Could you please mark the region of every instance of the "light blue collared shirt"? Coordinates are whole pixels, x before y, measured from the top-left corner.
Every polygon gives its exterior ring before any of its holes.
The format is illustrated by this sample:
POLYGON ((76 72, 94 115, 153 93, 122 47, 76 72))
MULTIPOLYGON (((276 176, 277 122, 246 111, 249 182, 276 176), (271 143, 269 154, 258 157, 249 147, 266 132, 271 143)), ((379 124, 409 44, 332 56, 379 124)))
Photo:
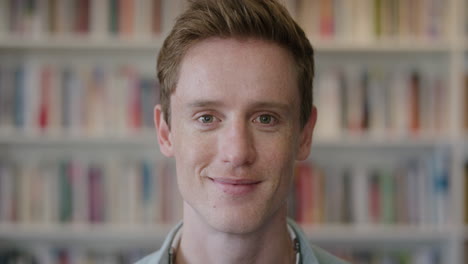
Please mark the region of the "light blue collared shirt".
MULTIPOLYGON (((288 218, 288 225, 294 232, 299 242, 300 259, 299 263, 304 264, 350 264, 315 246, 310 245, 306 236, 302 231, 298 225, 292 220, 288 218)), ((171 264, 172 253, 173 255, 172 244, 174 239, 176 235, 182 226, 182 222, 179 222, 170 232, 167 236, 163 244, 159 250, 147 256, 134 264, 171 264)))

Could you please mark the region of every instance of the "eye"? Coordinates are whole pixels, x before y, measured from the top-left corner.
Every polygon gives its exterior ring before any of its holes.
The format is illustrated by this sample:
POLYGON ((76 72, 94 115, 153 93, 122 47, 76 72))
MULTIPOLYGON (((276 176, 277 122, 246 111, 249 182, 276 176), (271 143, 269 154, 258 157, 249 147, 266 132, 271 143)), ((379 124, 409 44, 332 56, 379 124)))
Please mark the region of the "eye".
POLYGON ((204 116, 200 116, 198 119, 200 122, 205 123, 213 123, 215 119, 216 118, 212 115, 202 115, 204 116))
POLYGON ((267 125, 273 124, 277 121, 276 118, 271 115, 267 114, 263 114, 259 116, 253 121, 256 122, 267 125))

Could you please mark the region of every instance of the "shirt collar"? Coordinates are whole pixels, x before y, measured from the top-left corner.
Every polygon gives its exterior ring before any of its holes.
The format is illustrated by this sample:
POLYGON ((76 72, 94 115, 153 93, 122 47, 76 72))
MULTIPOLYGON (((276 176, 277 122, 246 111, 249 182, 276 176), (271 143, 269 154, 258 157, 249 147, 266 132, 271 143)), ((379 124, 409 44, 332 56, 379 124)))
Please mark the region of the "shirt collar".
MULTIPOLYGON (((310 263, 318 263, 314 256, 305 236, 300 230, 295 222, 288 218, 287 225, 288 231, 290 235, 293 242, 294 247, 296 254, 296 264, 300 264, 303 263, 304 254, 307 255, 306 259, 314 260, 310 263)), ((167 255, 169 264, 174 264, 175 257, 176 251, 179 247, 181 238, 182 230, 182 222, 179 222, 175 228, 171 232, 168 237, 171 239, 166 240, 162 248, 167 248, 167 255)))

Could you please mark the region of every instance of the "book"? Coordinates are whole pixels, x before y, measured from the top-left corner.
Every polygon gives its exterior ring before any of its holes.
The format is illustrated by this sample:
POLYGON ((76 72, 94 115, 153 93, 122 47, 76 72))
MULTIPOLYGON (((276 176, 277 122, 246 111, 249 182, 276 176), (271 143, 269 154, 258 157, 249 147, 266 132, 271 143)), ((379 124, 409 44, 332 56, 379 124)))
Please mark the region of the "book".
POLYGON ((78 0, 75 4, 77 10, 76 15, 76 20, 74 28, 74 32, 76 32, 79 34, 88 34, 90 30, 90 9, 91 5, 90 0, 78 0))
POLYGON ((134 9, 136 0, 119 0, 118 3, 119 7, 118 8, 118 23, 119 21, 118 27, 120 35, 121 36, 127 37, 133 34, 134 34, 134 19, 135 13, 134 9))
POLYGON ((409 113, 410 119, 410 132, 417 133, 420 129, 420 113, 421 91, 421 82, 419 72, 413 71, 410 75, 409 91, 410 99, 409 97, 410 103, 409 113))
POLYGON ((346 101, 346 105, 348 108, 346 111, 347 114, 346 119, 347 126, 345 131, 348 131, 353 134, 359 133, 363 130, 364 118, 364 107, 363 109, 364 101, 364 88, 361 82, 360 76, 359 72, 354 71, 349 73, 348 78, 347 92, 343 94, 349 97, 345 99, 346 101))
POLYGON ((464 129, 467 134, 468 132, 468 94, 468 73, 465 74, 464 83, 464 92, 463 90, 464 96, 464 101, 463 99, 464 105, 464 129))
POLYGON ((71 222, 73 217, 73 209, 74 211, 73 204, 73 186, 72 188, 73 180, 72 182, 73 176, 73 171, 72 164, 69 162, 63 161, 59 163, 59 173, 58 178, 59 182, 58 185, 60 190, 58 195, 59 199, 57 201, 59 204, 59 222, 71 222))
POLYGON ((369 134, 373 136, 380 136, 384 135, 388 128, 386 125, 386 114, 389 109, 386 94, 386 86, 384 73, 378 70, 373 71, 369 72, 368 87, 367 91, 368 107, 367 113, 368 119, 368 126, 369 134))
POLYGON ((15 192, 16 188, 15 183, 16 177, 14 169, 13 164, 2 161, 0 164, 0 194, 2 199, 0 199, 0 222, 5 223, 11 222, 16 220, 17 201, 15 196, 15 192))
POLYGON ((465 215, 465 224, 468 224, 468 192, 465 191, 468 190, 468 160, 466 160, 464 166, 464 183, 465 197, 464 201, 465 207, 464 211, 465 215))
POLYGON ((313 193, 314 189, 314 174, 311 167, 306 164, 301 164, 296 169, 296 207, 297 211, 296 212, 295 219, 300 223, 313 222, 313 214, 312 209, 314 205, 314 197, 313 193))
POLYGON ((106 216, 105 197, 105 187, 104 168, 96 164, 91 163, 88 168, 87 175, 88 179, 89 201, 88 209, 89 211, 89 216, 88 223, 102 223, 106 221, 105 214, 106 216))
POLYGON ((111 35, 117 35, 119 31, 119 5, 119 0, 109 0, 108 2, 109 14, 108 31, 109 31, 111 35))
MULTIPOLYGON (((91 1, 90 4, 89 19, 90 19, 89 23, 91 38, 100 39, 104 39, 109 37, 111 31, 109 30, 110 12, 110 8, 108 8, 108 1, 91 1)), ((139 2, 141 1, 136 1, 139 2)))
POLYGON ((315 37, 319 35, 318 31, 318 27, 320 18, 320 9, 319 5, 321 1, 302 0, 298 2, 297 16, 297 20, 300 25, 304 31, 308 36, 315 37))
POLYGON ((318 137, 329 138, 337 138, 341 133, 341 124, 340 113, 342 112, 340 102, 340 85, 339 72, 332 69, 323 72, 317 81, 318 85, 315 90, 317 109, 321 114, 317 121, 316 131, 315 132, 318 137))
POLYGON ((156 11, 152 9, 157 8, 152 3, 161 4, 153 0, 138 0, 140 1, 135 1, 133 21, 135 37, 142 39, 146 39, 152 36, 154 31, 153 30, 154 27, 157 28, 156 32, 160 32, 160 25, 155 25, 155 20, 159 22, 161 15, 160 17, 161 12, 160 8, 156 11))
POLYGON ((10 1, 0 1, 0 38, 1 38, 5 35, 7 35, 10 31, 9 26, 8 28, 10 17, 10 12, 7 12, 10 10, 9 3, 10 5, 10 1))
POLYGON ((151 3, 151 7, 152 13, 151 12, 150 16, 152 19, 152 27, 151 27, 153 35, 158 35, 162 33, 163 29, 163 17, 162 19, 163 13, 163 5, 162 0, 152 0, 151 3))

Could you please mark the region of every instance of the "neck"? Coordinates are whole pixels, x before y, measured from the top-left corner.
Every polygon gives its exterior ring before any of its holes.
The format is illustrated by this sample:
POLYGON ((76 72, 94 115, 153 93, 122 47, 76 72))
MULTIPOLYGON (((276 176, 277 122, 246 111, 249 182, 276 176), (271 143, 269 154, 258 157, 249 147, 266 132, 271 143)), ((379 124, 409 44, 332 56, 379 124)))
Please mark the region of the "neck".
POLYGON ((240 263, 244 264, 259 263, 270 263, 287 264, 294 263, 295 255, 292 241, 288 232, 286 218, 286 206, 282 207, 269 221, 265 223, 258 229, 246 234, 238 234, 226 233, 214 229, 205 222, 189 205, 184 203, 184 222, 180 244, 176 252, 176 264, 222 263, 240 263))

